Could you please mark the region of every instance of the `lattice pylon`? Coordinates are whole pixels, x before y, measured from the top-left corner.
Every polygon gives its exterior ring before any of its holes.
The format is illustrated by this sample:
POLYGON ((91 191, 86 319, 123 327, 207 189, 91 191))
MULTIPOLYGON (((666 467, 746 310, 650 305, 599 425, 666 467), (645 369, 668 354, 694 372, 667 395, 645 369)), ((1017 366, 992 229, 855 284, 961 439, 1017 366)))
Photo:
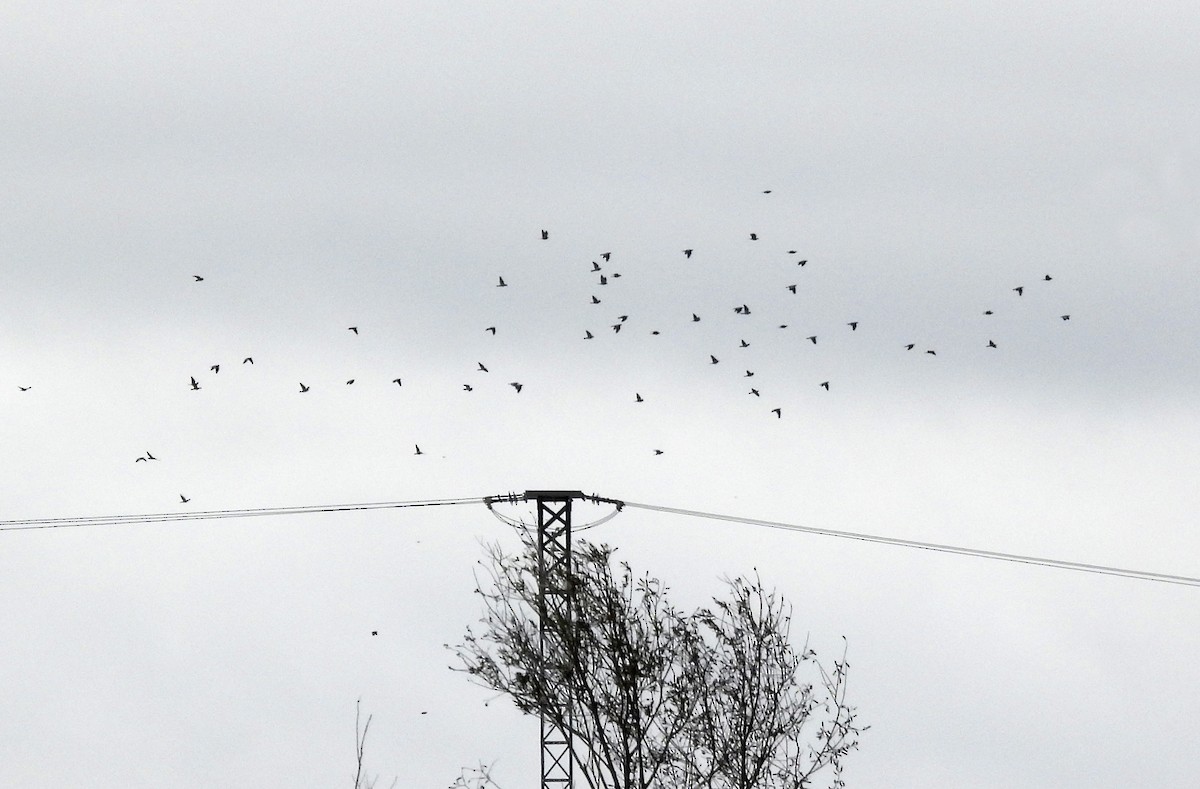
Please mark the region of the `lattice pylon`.
MULTIPOLYGON (((550 661, 561 660, 568 647, 563 641, 570 638, 575 619, 570 590, 571 560, 571 504, 573 496, 569 493, 555 494, 536 494, 538 519, 539 655, 540 687, 550 689, 546 667, 550 661), (556 627, 553 622, 563 623, 556 627)), ((541 713, 541 755, 542 789, 573 789, 572 734, 543 709, 541 713)), ((555 705, 558 719, 570 724, 570 703, 562 696, 570 690, 559 687, 557 693, 548 689, 543 706, 555 705)))

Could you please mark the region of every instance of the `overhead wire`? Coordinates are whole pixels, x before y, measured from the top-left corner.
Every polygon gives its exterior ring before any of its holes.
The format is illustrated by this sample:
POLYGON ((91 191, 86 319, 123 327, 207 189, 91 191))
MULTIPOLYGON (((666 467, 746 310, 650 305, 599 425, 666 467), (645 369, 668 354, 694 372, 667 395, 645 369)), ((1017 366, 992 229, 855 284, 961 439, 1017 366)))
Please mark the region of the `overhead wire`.
POLYGON ((1200 577, 1177 575, 1028 555, 1010 553, 877 535, 793 524, 784 522, 756 519, 625 501, 627 507, 712 520, 717 520, 784 530, 958 555, 1105 575, 1125 577, 1134 579, 1187 586, 1200 587, 1200 577))

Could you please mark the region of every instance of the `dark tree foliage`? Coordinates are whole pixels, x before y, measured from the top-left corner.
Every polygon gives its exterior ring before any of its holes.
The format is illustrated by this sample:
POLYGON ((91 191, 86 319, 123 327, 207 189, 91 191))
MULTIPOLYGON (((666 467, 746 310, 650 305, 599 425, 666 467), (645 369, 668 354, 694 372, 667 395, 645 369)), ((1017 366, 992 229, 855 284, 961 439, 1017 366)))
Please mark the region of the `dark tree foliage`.
POLYGON ((463 669, 486 687, 505 694, 526 714, 542 714, 572 735, 577 777, 593 789, 799 789, 803 787, 842 786, 843 761, 867 727, 857 725, 855 708, 845 703, 848 664, 843 657, 826 670, 807 646, 797 652, 790 644, 790 605, 756 578, 728 580, 729 598, 713 600, 713 606, 686 614, 670 604, 664 583, 612 561, 614 549, 576 540, 570 577, 565 580, 573 601, 566 615, 547 612, 547 643, 555 645, 544 667, 540 665, 537 546, 527 539, 522 552, 510 555, 494 544, 481 564, 489 577, 476 589, 486 604, 479 631, 469 630, 454 651, 463 669))

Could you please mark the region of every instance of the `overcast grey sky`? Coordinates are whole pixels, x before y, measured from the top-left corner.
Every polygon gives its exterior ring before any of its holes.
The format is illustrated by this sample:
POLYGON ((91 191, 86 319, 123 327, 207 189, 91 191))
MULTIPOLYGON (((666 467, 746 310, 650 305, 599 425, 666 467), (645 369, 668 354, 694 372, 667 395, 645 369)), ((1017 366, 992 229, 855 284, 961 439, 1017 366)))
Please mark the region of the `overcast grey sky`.
MULTIPOLYGON (((639 502, 1193 576, 1199 574, 1200 365, 1194 343, 1200 327, 1200 12, 1193 3, 648 4, 255 3, 4 3, 0 48, 0 520, 476 496, 538 488, 575 488, 639 502)), ((483 539, 516 544, 511 531, 480 506, 0 533, 0 785, 30 787, 349 786, 355 698, 373 714, 368 766, 405 787, 441 786, 482 758, 507 789, 536 781, 537 725, 450 671, 446 649, 479 614, 472 573, 483 539)), ((720 591, 720 576, 758 571, 795 603, 800 631, 827 657, 849 642, 852 699, 871 728, 846 772, 851 787, 1182 787, 1195 785, 1200 596, 1196 589, 971 559, 630 510, 585 535, 666 581, 689 607, 720 591)))

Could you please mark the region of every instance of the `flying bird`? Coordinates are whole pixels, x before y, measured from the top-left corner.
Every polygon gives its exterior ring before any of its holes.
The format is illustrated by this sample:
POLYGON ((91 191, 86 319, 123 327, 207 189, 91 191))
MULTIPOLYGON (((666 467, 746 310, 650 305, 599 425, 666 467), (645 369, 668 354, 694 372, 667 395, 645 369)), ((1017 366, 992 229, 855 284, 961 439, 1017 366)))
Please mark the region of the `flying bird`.
POLYGON ((198 390, 201 388, 199 384, 195 378, 191 376, 190 381, 192 390, 198 390))
POLYGON ((613 324, 611 328, 614 330, 614 333, 619 333, 620 330, 622 325, 621 323, 616 323, 618 324, 613 324))
POLYGON ((608 284, 607 277, 603 274, 601 274, 599 280, 599 285, 604 286, 608 284))
POLYGON ((600 268, 599 264, 594 261, 592 261, 592 273, 601 271, 601 266, 600 268))
POLYGON ((1020 296, 1023 294, 1023 286, 1019 286, 1012 289, 1013 290, 1020 296))
POLYGON ((936 355, 936 351, 935 351, 931 349, 930 350, 926 350, 926 354, 932 355, 936 355))
POLYGON ((847 325, 851 327, 852 331, 856 331, 858 323, 857 321, 852 321, 847 323, 847 325))
POLYGON ((602 301, 595 296, 593 295, 592 294, 591 299, 592 304, 600 304, 601 302, 602 301))
POLYGON ((1065 314, 1060 316, 1063 321, 1066 321, 1070 319, 1070 315, 1069 314, 1065 314))
POLYGON ((751 388, 748 394, 750 394, 754 396, 759 397, 761 396, 759 391, 755 388, 751 388))
POLYGON ((693 249, 684 249, 682 254, 685 254, 685 257, 690 259, 692 255, 693 251, 693 249))
POLYGON ((695 322, 699 322, 700 318, 697 314, 693 313, 692 316, 692 321, 695 322))
POLYGON ((490 332, 494 337, 496 333, 496 326, 486 327, 485 331, 490 332))
POLYGON ((522 390, 523 384, 516 382, 510 382, 509 385, 513 387, 518 394, 522 390))
POLYGON ((773 191, 769 189, 766 190, 763 190, 762 194, 769 194, 773 191))
POLYGON ((501 276, 499 277, 498 278, 498 283, 497 287, 506 287, 507 285, 502 276, 501 276))
POLYGON ((28 391, 32 388, 29 386, 22 386, 18 385, 19 390, 25 392, 23 391, 28 391))
POLYGON ((478 371, 489 372, 488 368, 481 363, 477 363, 478 365, 478 371))
POLYGON ((371 635, 373 636, 377 636, 378 635, 378 631, 371 631, 371 635))
POLYGON ((1047 274, 1045 275, 1044 276, 1044 281, 1051 281, 1052 279, 1051 275, 1047 274))
POLYGON ((659 449, 654 449, 653 451, 656 456, 664 454, 663 450, 659 449))
POLYGON ((469 384, 464 383, 463 386, 464 391, 468 392, 473 391, 473 387, 469 384))
POLYGON ((620 322, 624 322, 628 320, 629 315, 620 315, 619 314, 618 319, 620 322))
POLYGON ((820 384, 820 386, 824 388, 827 391, 829 391, 829 381, 825 381, 820 384))
POLYGON ((915 344, 908 344, 905 346, 906 350, 912 350, 915 346, 915 344))
POLYGON ((355 381, 357 379, 349 379, 346 381, 346 385, 352 385, 355 381))
POLYGON ((219 373, 220 366, 219 364, 215 364, 210 367, 210 370, 215 373, 213 374, 219 373))
POLYGON ((773 413, 778 417, 776 418, 781 418, 781 408, 775 408, 770 411, 773 413))
POLYGON ((788 254, 797 254, 798 251, 793 249, 794 250, 788 250, 788 254))
POLYGON ((817 336, 813 335, 806 338, 807 339, 811 341, 814 345, 817 343, 817 336))
POLYGON ((611 252, 606 252, 601 254, 601 256, 606 262, 610 261, 611 256, 611 252))
POLYGON ((300 382, 300 393, 304 393, 309 391, 310 387, 300 382))
POLYGON ((585 330, 585 335, 584 339, 590 339, 594 338, 594 335, 589 331, 591 330, 585 330))
POLYGON ((635 393, 635 402, 639 403, 644 402, 644 401, 640 393, 635 393))
POLYGON ((740 343, 739 347, 744 348, 749 347, 749 343, 747 343, 743 338, 740 342, 740 343))
POLYGON ((199 275, 193 275, 195 283, 196 282, 200 282, 204 280, 204 277, 203 277, 199 275))
POLYGON ((799 261, 798 261, 797 265, 801 267, 805 266, 808 261, 806 260, 808 259, 803 259, 799 261))
POLYGON ((710 356, 711 364, 717 364, 719 361, 715 356, 711 355, 710 356))
POLYGON ((994 341, 989 339, 987 346, 987 347, 992 348, 997 348, 997 346, 994 342, 994 341))
POLYGON ((180 495, 181 503, 186 503, 190 502, 191 499, 187 498, 182 494, 180 495))
POLYGON ((152 461, 156 461, 157 459, 156 457, 152 455, 148 450, 146 453, 146 460, 152 461))
POLYGON ((137 457, 134 462, 145 462, 147 459, 144 457, 137 457))
POLYGON ((992 310, 988 309, 990 310, 985 310, 983 314, 986 315, 992 315, 994 314, 992 310))
POLYGON ((415 447, 415 455, 420 455, 424 454, 420 448, 419 445, 414 445, 415 447))
POLYGON ((357 335, 359 333, 358 328, 357 326, 352 326, 347 328, 347 329, 357 335))
POLYGON ((254 364, 253 358, 249 357, 245 357, 242 363, 245 364, 249 363, 250 364, 254 364))
POLYGON ((400 378, 395 378, 397 379, 392 379, 392 382, 396 383, 398 386, 402 386, 402 379, 400 378))
POLYGON ((751 234, 750 232, 750 240, 755 241, 759 240, 757 234, 752 232, 751 234))
POLYGON ((794 294, 797 292, 797 286, 796 284, 792 284, 787 286, 786 285, 787 290, 794 294))
POLYGON ((749 377, 753 377, 754 373, 750 370, 746 370, 744 377, 748 378, 749 377))
POLYGON ((549 236, 548 231, 542 228, 541 233, 541 239, 543 240, 547 240, 549 236))

